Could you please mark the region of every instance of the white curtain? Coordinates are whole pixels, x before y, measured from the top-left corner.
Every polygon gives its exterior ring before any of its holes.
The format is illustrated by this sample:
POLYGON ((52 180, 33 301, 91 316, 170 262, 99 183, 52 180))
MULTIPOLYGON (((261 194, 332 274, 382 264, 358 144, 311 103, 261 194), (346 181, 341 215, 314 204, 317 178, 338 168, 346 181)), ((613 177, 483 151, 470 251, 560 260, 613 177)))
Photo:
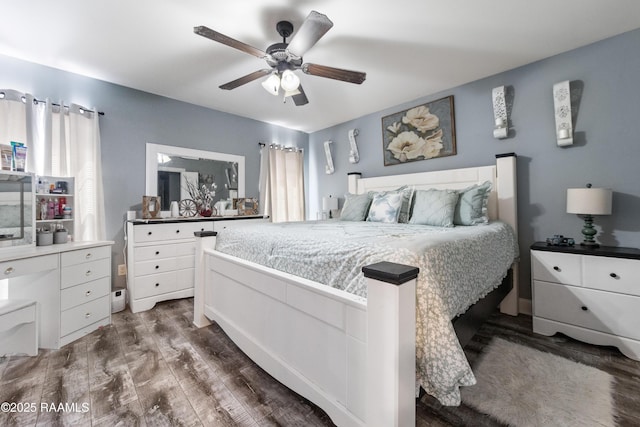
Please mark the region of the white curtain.
POLYGON ((0 90, 0 143, 8 144, 12 141, 24 142, 27 147, 27 171, 41 175, 48 175, 75 178, 74 214, 76 219, 74 241, 105 240, 106 232, 102 179, 99 122, 97 112, 72 104, 67 108, 61 100, 55 106, 50 100, 38 101, 30 94, 23 94, 14 90, 0 90))
POLYGON ((303 152, 297 149, 272 146, 263 146, 261 150, 261 165, 259 186, 260 194, 260 203, 263 214, 270 216, 272 222, 301 221, 305 220, 304 193, 304 172, 303 167, 304 161, 303 152))

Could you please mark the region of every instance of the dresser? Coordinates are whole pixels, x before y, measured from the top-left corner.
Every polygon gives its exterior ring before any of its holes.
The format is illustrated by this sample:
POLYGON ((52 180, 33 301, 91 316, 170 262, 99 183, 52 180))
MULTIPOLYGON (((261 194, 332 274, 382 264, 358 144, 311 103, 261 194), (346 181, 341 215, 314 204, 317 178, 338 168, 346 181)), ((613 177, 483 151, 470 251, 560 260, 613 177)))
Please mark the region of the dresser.
POLYGON ((190 297, 194 296, 195 264, 195 242, 194 231, 219 231, 247 221, 267 221, 261 216, 236 216, 231 217, 187 218, 181 219, 131 220, 127 222, 127 284, 130 310, 134 313, 151 309, 158 302, 166 300, 190 297))
POLYGON ((552 246, 540 242, 531 246, 533 306, 533 332, 544 335, 551 335, 560 332, 579 340, 593 344, 615 346, 626 356, 640 361, 640 250, 635 248, 607 247, 589 249, 579 246, 570 247, 552 246))
POLYGON ((38 321, 38 344, 39 348, 57 349, 111 322, 111 301, 110 297, 111 283, 111 241, 71 242, 64 244, 26 248, 0 254, 0 278, 7 279, 7 293, 9 300, 22 299, 35 301, 38 321))

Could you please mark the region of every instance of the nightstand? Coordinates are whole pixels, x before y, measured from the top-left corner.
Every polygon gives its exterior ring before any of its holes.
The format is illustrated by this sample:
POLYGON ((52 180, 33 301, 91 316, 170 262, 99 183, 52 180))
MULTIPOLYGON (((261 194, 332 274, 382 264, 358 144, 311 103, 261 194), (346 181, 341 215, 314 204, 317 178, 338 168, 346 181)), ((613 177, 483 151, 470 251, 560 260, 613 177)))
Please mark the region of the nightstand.
POLYGON ((576 339, 593 344, 615 346, 626 356, 635 360, 640 360, 640 249, 604 246, 594 249, 587 249, 578 245, 572 247, 549 246, 541 241, 531 245, 532 284, 533 300, 533 332, 549 336, 559 332, 576 339))

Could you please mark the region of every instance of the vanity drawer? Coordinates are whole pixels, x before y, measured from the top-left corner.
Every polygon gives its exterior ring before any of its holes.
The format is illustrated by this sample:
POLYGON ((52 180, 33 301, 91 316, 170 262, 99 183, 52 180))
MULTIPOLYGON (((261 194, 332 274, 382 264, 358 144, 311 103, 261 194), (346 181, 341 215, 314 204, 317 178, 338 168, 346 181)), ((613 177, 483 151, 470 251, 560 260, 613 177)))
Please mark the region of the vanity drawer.
POLYGON ((51 254, 53 255, 37 256, 37 257, 14 260, 0 263, 0 280, 19 276, 57 269, 58 267, 58 254, 51 254))
POLYGON ((187 222, 182 222, 178 223, 134 225, 134 236, 136 243, 163 241, 169 240, 194 239, 194 232, 201 231, 213 230, 213 226, 211 222, 195 222, 191 223, 187 222))
POLYGON ((534 312, 535 316, 590 329, 606 333, 638 340, 640 336, 640 330, 637 326, 638 320, 638 307, 640 307, 640 297, 564 285, 534 281, 535 290, 534 297, 534 312))
POLYGON ((640 260, 590 256, 583 256, 583 283, 584 287, 633 295, 640 296, 640 260))
POLYGON ((61 312, 61 336, 64 336, 77 330, 85 327, 104 318, 109 317, 110 313, 110 308, 109 295, 97 299, 61 312))
POLYGON ((136 261, 143 261, 157 259, 169 258, 177 256, 191 255, 195 255, 195 243, 191 242, 186 243, 170 244, 137 247, 134 249, 136 261))
POLYGON ((69 266, 106 258, 110 258, 111 254, 111 246, 103 246, 101 247, 97 247, 65 252, 61 253, 61 267, 69 266))
POLYGON ((68 309, 109 294, 110 288, 110 277, 103 277, 103 278, 64 289, 61 292, 61 310, 66 310, 68 309))
POLYGON ((581 285, 581 257, 573 254, 566 254, 554 252, 532 251, 532 274, 534 279, 548 282, 552 282, 568 284, 579 286, 581 285))
POLYGON ((61 288, 63 289, 83 283, 101 278, 110 276, 110 258, 107 258, 61 268, 61 288))

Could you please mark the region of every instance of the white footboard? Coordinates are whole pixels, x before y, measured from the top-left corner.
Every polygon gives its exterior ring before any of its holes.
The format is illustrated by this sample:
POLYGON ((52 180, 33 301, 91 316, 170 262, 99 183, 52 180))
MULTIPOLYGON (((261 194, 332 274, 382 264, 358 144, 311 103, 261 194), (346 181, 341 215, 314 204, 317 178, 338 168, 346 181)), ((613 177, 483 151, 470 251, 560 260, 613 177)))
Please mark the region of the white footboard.
POLYGON ((304 279, 232 257, 215 251, 215 236, 197 238, 194 324, 205 327, 210 319, 218 323, 234 342, 254 361, 279 381, 324 409, 338 426, 398 426, 415 425, 415 280, 417 268, 388 263, 380 263, 363 269, 368 281, 368 300, 304 279))

